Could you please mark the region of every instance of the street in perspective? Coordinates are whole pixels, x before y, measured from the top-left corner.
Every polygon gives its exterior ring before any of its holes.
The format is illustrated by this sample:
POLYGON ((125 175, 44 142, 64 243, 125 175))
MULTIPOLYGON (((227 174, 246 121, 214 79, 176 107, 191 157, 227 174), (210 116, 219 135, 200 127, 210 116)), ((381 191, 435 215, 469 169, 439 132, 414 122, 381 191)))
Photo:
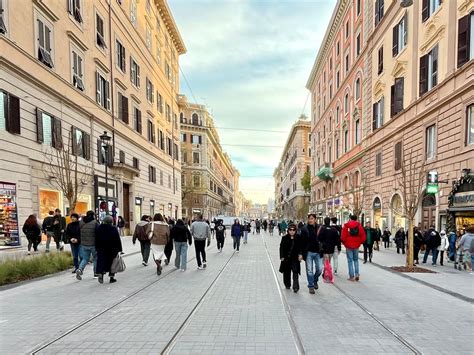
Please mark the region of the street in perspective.
POLYGON ((474 354, 474 1, 470 0, 222 0, 0 0, 0 305, 0 354, 474 354))

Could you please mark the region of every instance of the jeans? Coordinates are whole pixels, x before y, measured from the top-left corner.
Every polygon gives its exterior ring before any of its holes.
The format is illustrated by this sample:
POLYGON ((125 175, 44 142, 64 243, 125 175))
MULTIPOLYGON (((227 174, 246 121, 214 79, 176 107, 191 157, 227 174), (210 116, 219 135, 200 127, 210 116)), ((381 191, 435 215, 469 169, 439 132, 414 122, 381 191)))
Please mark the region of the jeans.
POLYGON ((241 237, 239 236, 233 236, 233 247, 235 251, 235 248, 238 252, 240 247, 240 243, 241 237))
POLYGON ((187 262, 187 254, 188 246, 187 242, 174 242, 176 255, 175 262, 175 266, 180 269, 185 270, 186 270, 187 262))
POLYGON ((367 256, 371 262, 372 258, 373 250, 373 245, 369 245, 365 244, 363 245, 364 255, 364 262, 367 262, 367 256))
POLYGON ((88 246, 80 245, 80 255, 81 261, 79 265, 79 269, 83 272, 90 259, 90 258, 92 254, 93 260, 94 270, 94 274, 96 274, 97 259, 97 255, 96 251, 95 246, 88 246))
POLYGON ((435 265, 437 265, 436 264, 438 253, 437 247, 429 247, 427 246, 423 259, 423 263, 427 263, 426 262, 430 253, 430 250, 432 253, 432 264, 435 265))
POLYGON ((225 237, 222 236, 218 237, 216 236, 217 246, 218 250, 222 250, 222 249, 224 245, 224 243, 225 237))
POLYGON ((198 267, 201 267, 203 261, 205 264, 206 260, 206 253, 205 248, 206 244, 206 240, 196 240, 195 238, 194 242, 198 267), (202 263, 201 261, 201 254, 202 255, 202 263))
POLYGON ((248 237, 248 231, 244 231, 243 233, 243 237, 244 243, 247 243, 248 237))
POLYGON ((390 244, 389 240, 385 240, 384 243, 384 248, 389 248, 390 244))
MULTIPOLYGON (((46 233, 47 237, 46 246, 46 251, 48 252, 50 249, 51 238, 54 238, 54 233, 50 232, 48 232, 46 233)), ((58 239, 57 243, 55 240, 56 245, 56 249, 59 250, 60 248, 60 244, 58 239)))
POLYGON ((299 290, 299 278, 300 266, 300 262, 296 260, 290 260, 292 261, 287 261, 288 265, 285 268, 283 272, 283 278, 284 284, 286 288, 290 288, 291 286, 291 272, 293 275, 292 274, 293 284, 293 290, 299 290))
POLYGON ((357 249, 346 249, 346 252, 348 264, 349 274, 350 278, 354 278, 354 277, 359 275, 359 269, 358 256, 359 250, 357 249))
POLYGON ((308 284, 308 288, 314 288, 315 284, 317 284, 320 274, 321 276, 322 268, 322 260, 319 253, 309 252, 307 252, 306 259, 306 271, 308 284))
POLYGON ((70 243, 71 251, 73 257, 73 261, 75 269, 79 269, 79 262, 81 245, 76 243, 70 243))
POLYGON ((142 257, 143 262, 148 263, 150 252, 150 241, 142 241, 140 240, 141 251, 142 257))

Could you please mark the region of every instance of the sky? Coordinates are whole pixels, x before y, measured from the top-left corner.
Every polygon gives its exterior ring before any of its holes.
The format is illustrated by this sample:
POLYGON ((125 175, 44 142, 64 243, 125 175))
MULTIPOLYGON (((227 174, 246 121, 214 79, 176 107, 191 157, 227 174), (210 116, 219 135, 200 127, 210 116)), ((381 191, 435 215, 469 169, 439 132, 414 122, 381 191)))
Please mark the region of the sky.
POLYGON ((213 118, 220 137, 222 148, 230 155, 233 165, 241 172, 240 187, 246 198, 258 203, 267 203, 269 198, 274 198, 274 183, 272 175, 278 164, 292 124, 304 113, 309 117, 311 98, 305 86, 337 0, 167 0, 187 49, 187 54, 180 56, 181 76, 181 93, 185 94, 189 101, 206 105, 213 118))

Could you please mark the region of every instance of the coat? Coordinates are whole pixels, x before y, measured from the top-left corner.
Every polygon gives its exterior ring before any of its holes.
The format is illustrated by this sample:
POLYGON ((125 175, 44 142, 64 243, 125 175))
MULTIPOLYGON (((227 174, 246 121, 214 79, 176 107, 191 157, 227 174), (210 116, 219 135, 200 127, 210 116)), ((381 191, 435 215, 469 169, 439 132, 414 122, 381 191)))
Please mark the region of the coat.
POLYGON ((368 246, 372 246, 374 243, 376 239, 376 230, 372 228, 366 228, 368 227, 364 228, 366 235, 366 240, 364 243, 364 245, 368 246))
POLYGON ((317 253, 321 253, 321 244, 318 236, 318 232, 319 226, 317 225, 310 225, 308 224, 301 229, 301 233, 303 249, 303 255, 306 259, 307 252, 317 253))
POLYGON ((400 231, 397 231, 394 238, 397 248, 404 248, 405 246, 405 239, 406 237, 405 232, 403 232, 399 230, 400 231))
POLYGON ((440 235, 441 240, 441 244, 438 247, 438 251, 444 251, 448 249, 449 243, 448 237, 447 237, 445 233, 444 235, 440 235))
POLYGON ((81 243, 81 232, 80 223, 81 222, 77 221, 76 222, 72 222, 68 224, 64 233, 64 243, 69 244, 73 238, 77 239, 77 242, 73 244, 80 245, 81 243))
POLYGON ((149 241, 148 234, 149 222, 145 221, 140 221, 135 227, 134 233, 132 238, 132 242, 135 243, 137 239, 142 242, 149 241))
POLYGON ((149 224, 147 234, 152 233, 151 244, 160 245, 165 245, 168 243, 170 236, 170 230, 169 225, 165 222, 158 221, 154 221, 149 224))
POLYGON ((192 238, 191 234, 189 230, 185 225, 177 224, 176 224, 171 231, 170 236, 170 238, 176 242, 187 242, 190 246, 192 243, 192 238))
POLYGON ((119 233, 116 227, 110 224, 101 224, 97 230, 96 238, 97 264, 96 272, 99 274, 102 274, 106 272, 110 272, 110 268, 113 260, 117 255, 118 253, 122 252, 122 245, 119 233))
POLYGON ((295 235, 293 241, 289 234, 283 236, 280 243, 280 259, 285 259, 281 261, 279 271, 283 272, 286 270, 291 270, 293 262, 298 262, 298 269, 297 267, 298 274, 300 273, 299 258, 298 260, 299 255, 303 255, 303 241, 301 236, 295 235))
POLYGON ((341 234, 341 241, 347 249, 359 249, 360 245, 364 243, 366 239, 366 235, 364 229, 359 222, 350 220, 343 226, 341 234), (354 236, 350 234, 350 229, 354 229, 358 227, 358 235, 354 236))
POLYGON ((441 245, 441 238, 438 232, 431 228, 425 232, 424 237, 424 238, 427 248, 436 248, 441 245))
POLYGON ((40 240, 41 236, 41 229, 39 225, 37 224, 32 226, 23 225, 22 230, 28 240, 34 240, 32 241, 39 240, 40 240))
POLYGON ((243 225, 239 224, 233 224, 231 228, 231 236, 234 237, 241 237, 243 234, 243 225))
POLYGON ((332 226, 328 226, 322 225, 318 232, 318 237, 322 245, 322 254, 333 254, 335 250, 336 246, 340 245, 340 240, 338 231, 332 226))

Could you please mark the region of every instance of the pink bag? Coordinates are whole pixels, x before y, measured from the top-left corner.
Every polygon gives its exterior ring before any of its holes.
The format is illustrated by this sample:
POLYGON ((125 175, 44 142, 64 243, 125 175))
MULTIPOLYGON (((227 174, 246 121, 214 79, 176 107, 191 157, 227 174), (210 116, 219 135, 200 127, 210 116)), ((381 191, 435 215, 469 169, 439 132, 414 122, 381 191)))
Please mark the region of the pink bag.
POLYGON ((324 263, 324 272, 323 277, 324 281, 334 283, 333 275, 332 270, 331 264, 329 260, 330 259, 326 259, 324 263))

